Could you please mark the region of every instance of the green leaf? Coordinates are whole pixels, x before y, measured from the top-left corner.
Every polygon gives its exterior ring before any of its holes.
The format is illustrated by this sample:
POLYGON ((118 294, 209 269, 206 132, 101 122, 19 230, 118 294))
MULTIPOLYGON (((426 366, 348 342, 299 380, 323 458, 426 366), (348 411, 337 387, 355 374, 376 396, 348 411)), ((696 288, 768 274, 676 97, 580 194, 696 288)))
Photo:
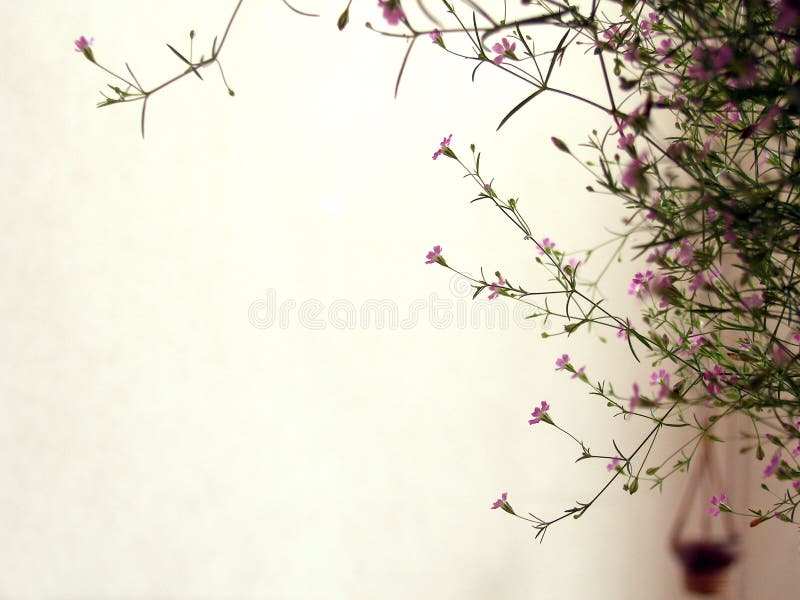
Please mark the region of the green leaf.
POLYGON ((203 78, 191 62, 188 60, 173 47, 169 44, 167 44, 168 48, 185 63, 189 66, 192 71, 202 80, 203 78))
POLYGON ((517 105, 509 112, 505 116, 501 121, 496 130, 498 130, 517 112, 524 106, 545 90, 546 88, 542 87, 537 90, 523 100, 517 105))
POLYGON ((559 42, 556 48, 553 53, 549 67, 544 82, 546 87, 557 59, 559 54, 563 53, 563 45, 571 31, 569 27, 559 42))

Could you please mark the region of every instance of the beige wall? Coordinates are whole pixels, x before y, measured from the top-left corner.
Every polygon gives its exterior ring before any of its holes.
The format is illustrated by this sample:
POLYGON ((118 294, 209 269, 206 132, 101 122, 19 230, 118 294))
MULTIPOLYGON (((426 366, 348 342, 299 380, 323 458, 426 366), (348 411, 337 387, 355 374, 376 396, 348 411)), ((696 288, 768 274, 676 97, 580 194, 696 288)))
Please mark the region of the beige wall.
MULTIPOLYGON (((3 200, 0 268, 3 276, 0 377, 0 598, 548 598, 671 599, 679 596, 678 571, 664 546, 679 488, 632 498, 616 487, 579 523, 564 523, 540 546, 523 524, 487 508, 502 490, 519 510, 552 515, 595 490, 605 476, 604 463, 572 465, 575 450, 548 428, 527 426, 528 413, 542 399, 597 452, 610 451, 609 438, 633 441, 637 434, 552 366, 556 356, 569 351, 595 378, 611 374, 623 390, 635 379, 622 344, 602 345, 588 338, 541 340, 541 323, 531 328, 509 325, 458 326, 457 316, 475 310, 444 270, 422 264, 426 250, 438 242, 451 262, 472 271, 501 269, 516 280, 543 286, 530 249, 491 207, 467 204, 473 193, 452 161, 429 159, 442 136, 453 132, 453 148, 466 156, 468 143, 477 142, 502 194, 518 196, 534 230, 574 249, 604 237, 598 225, 618 223, 616 203, 584 194, 587 178, 548 142, 556 134, 577 147, 597 116, 557 98, 544 98, 497 135, 496 123, 526 90, 486 69, 472 86, 468 66, 449 59, 425 39, 411 59, 398 101, 391 98, 403 44, 367 33, 360 24, 380 15, 370 4, 354 8, 353 27, 344 35, 334 31, 335 10, 319 21, 303 20, 278 3, 246 2, 222 58, 236 97, 230 99, 212 69, 152 98, 146 141, 139 139, 136 107, 93 108, 106 78, 70 49, 78 35, 94 36, 97 58, 121 68, 126 59, 146 86, 178 69, 164 42, 183 48, 187 29, 195 28, 200 46, 220 31, 232 3, 43 1, 0 6, 6 24, 1 119, 3 200), (381 327, 358 316, 355 328, 336 328, 329 307, 391 299, 403 319, 412 308, 448 300, 455 322, 440 328, 424 312, 414 326, 381 327), (295 307, 285 326, 253 327, 249 307, 273 292, 278 303, 319 303, 324 330, 304 325, 295 307)), ((563 86, 597 83, 579 69, 561 77, 563 86)), ((623 271, 606 288, 621 293, 631 273, 623 271)))

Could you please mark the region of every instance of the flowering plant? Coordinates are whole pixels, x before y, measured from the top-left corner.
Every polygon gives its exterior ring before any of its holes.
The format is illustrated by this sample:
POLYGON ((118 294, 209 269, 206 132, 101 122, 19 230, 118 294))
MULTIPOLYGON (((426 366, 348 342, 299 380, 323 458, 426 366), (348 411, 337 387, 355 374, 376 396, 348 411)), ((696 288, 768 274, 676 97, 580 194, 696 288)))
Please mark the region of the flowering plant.
MULTIPOLYGON (((583 515, 612 483, 621 479, 624 490, 634 494, 643 482, 659 488, 670 475, 688 470, 701 444, 723 440, 719 425, 735 415, 746 416, 751 428, 730 439, 757 461, 764 461, 762 488, 772 497, 760 508, 749 508, 719 489, 705 507, 712 517, 724 512, 748 516, 753 526, 771 518, 797 524, 800 499, 800 367, 800 336, 797 262, 800 245, 800 151, 797 122, 800 111, 800 6, 789 0, 746 0, 742 2, 655 0, 594 0, 582 7, 557 0, 522 1, 527 14, 509 19, 505 1, 501 17, 472 0, 441 1, 441 15, 419 0, 412 20, 400 0, 377 0, 384 22, 372 30, 408 42, 398 81, 415 42, 427 38, 450 55, 485 69, 496 69, 529 85, 529 92, 499 120, 500 128, 546 92, 591 106, 603 120, 577 152, 563 139, 552 137, 555 149, 568 155, 591 174, 590 192, 615 196, 629 209, 623 230, 614 236, 613 255, 591 276, 597 249, 571 255, 528 225, 517 198, 501 195, 498 185, 481 170, 481 155, 473 144, 463 151, 455 134, 444 136, 432 156, 452 159, 476 186, 475 200, 493 205, 536 248, 536 262, 550 274, 549 289, 530 291, 499 270, 493 280, 450 265, 438 244, 424 258, 469 279, 478 294, 527 304, 532 316, 563 322, 563 336, 585 331, 604 337, 607 332, 628 344, 633 360, 651 359, 654 369, 648 380, 615 387, 608 379, 592 377, 563 353, 554 366, 582 383, 615 414, 652 424, 641 442, 628 451, 616 446, 598 455, 560 424, 558 398, 536 399, 529 426, 551 425, 579 445, 579 459, 604 462, 609 474, 607 482, 588 502, 578 502, 550 520, 512 510, 505 491, 492 506, 531 523, 540 539, 559 520, 583 515), (602 102, 553 85, 552 74, 568 53, 582 47, 593 55, 604 82, 602 102), (639 301, 639 315, 618 315, 607 308, 597 282, 616 261, 631 272, 627 294, 639 301), (661 433, 670 428, 694 429, 692 436, 663 461, 655 461, 651 452, 661 433), (559 31, 557 44, 545 49, 537 47, 538 29, 547 26, 559 31), (674 122, 674 133, 659 133, 658 122, 674 122), (455 50, 454 38, 465 39, 467 50, 455 50)), ((127 64, 130 80, 101 65, 84 36, 75 42, 75 49, 114 78, 114 96, 105 96, 99 106, 142 100, 142 135, 147 99, 166 86, 218 62, 220 52, 242 1, 238 1, 219 44, 215 38, 208 58, 194 59, 191 42, 188 54, 168 46, 182 63, 182 73, 149 90, 142 87, 127 64)), ((343 30, 349 23, 349 2, 336 23, 343 30)))

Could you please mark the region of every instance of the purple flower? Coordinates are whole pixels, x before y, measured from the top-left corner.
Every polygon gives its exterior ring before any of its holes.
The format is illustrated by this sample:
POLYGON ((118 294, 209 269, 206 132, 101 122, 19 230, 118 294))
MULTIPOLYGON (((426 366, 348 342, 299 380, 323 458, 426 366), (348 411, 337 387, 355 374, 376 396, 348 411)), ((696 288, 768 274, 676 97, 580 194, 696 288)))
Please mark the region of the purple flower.
POLYGON ((85 49, 90 47, 94 40, 93 36, 89 41, 85 36, 81 36, 80 38, 74 41, 75 49, 76 52, 83 52, 85 49))
POLYGON ((429 251, 426 256, 426 264, 432 264, 435 262, 439 262, 440 255, 442 250, 441 246, 437 245, 434 246, 432 251, 429 251))
POLYGON ((631 282, 628 292, 629 295, 633 295, 641 298, 643 294, 649 291, 648 288, 649 283, 654 279, 655 275, 651 270, 648 270, 643 273, 637 272, 631 282))
POLYGON ((405 18, 404 12, 400 6, 400 0, 378 0, 378 4, 383 10, 383 16, 389 25, 397 25, 401 19, 405 18))
POLYGON ((491 292, 488 297, 489 300, 492 300, 498 297, 500 292, 500 288, 506 285, 506 281, 502 278, 498 278, 497 282, 494 283, 489 286, 489 289, 491 292))
POLYGON ((644 160, 648 154, 644 152, 640 155, 636 156, 632 162, 628 164, 622 176, 621 183, 627 187, 643 187, 646 183, 644 176, 647 166, 644 160))
POLYGON ((763 475, 765 478, 773 475, 779 466, 782 452, 780 448, 776 450, 776 451, 764 471, 763 475))
POLYGON ((626 150, 629 147, 633 145, 634 141, 634 134, 630 133, 626 135, 620 134, 620 138, 618 142, 617 147, 622 150, 626 150))
POLYGON ((751 310, 759 308, 764 304, 764 293, 757 293, 742 298, 742 302, 744 306, 751 310))
POLYGON ((641 399, 639 387, 637 383, 633 383, 633 394, 629 399, 630 403, 629 407, 629 411, 633 411, 639 403, 640 399, 641 399))
POLYGON ((495 501, 491 507, 491 509, 495 509, 500 508, 506 503, 507 499, 507 493, 503 492, 500 497, 500 498, 495 501))
POLYGON ((545 416, 550 407, 546 401, 542 401, 540 407, 536 407, 531 414, 533 418, 529 420, 529 424, 534 425, 540 422, 545 416))
POLYGON ((449 144, 451 143, 452 135, 452 134, 444 138, 440 144, 440 148, 433 154, 433 160, 436 160, 439 156, 443 154, 447 155, 448 152, 453 153, 450 151, 449 144))
POLYGON ((441 45, 443 45, 442 32, 437 29, 436 29, 429 33, 429 36, 433 43, 441 45))
MULTIPOLYGON (((666 57, 669 52, 670 52, 672 44, 672 40, 669 38, 663 38, 660 42, 657 51, 658 56, 666 57)), ((665 65, 672 60, 666 58, 665 65)))
POLYGON ((676 253, 675 259, 678 263, 682 265, 687 266, 695 264, 693 256, 694 249, 688 240, 684 239, 681 243, 680 249, 676 253))
POLYGON ((708 369, 704 370, 702 377, 707 389, 710 394, 719 394, 722 390, 721 382, 723 379, 723 373, 721 368, 719 365, 715 365, 711 370, 708 369))
POLYGON ((658 386, 658 390, 656 395, 653 399, 654 402, 658 402, 664 398, 668 394, 669 390, 670 374, 663 368, 656 372, 651 373, 650 380, 650 386, 658 386))
POLYGON ((548 251, 554 249, 556 245, 549 237, 545 237, 542 241, 537 251, 540 256, 545 254, 548 251))
POLYGON ((94 41, 93 37, 88 40, 85 36, 81 36, 81 37, 74 41, 75 51, 80 52, 88 59, 93 62, 95 62, 93 54, 91 47, 94 41))
POLYGON ((583 379, 586 377, 585 374, 585 370, 586 366, 584 365, 579 368, 571 377, 571 379, 579 378, 583 379))
POLYGON ((635 331, 636 328, 630 324, 630 321, 626 319, 626 325, 618 325, 617 328, 618 330, 616 334, 617 338, 629 340, 629 331, 635 331))
POLYGON ((699 336, 695 336, 690 345, 690 351, 693 355, 699 347, 707 342, 706 338, 702 335, 697 335, 699 336))
POLYGON ((613 458, 606 466, 607 471, 612 471, 617 470, 617 468, 619 464, 621 459, 619 458, 613 458))
POLYGON ((570 358, 568 354, 564 354, 559 358, 555 361, 556 366, 556 370, 563 370, 569 364, 570 358))
POLYGON ((503 37, 500 43, 495 43, 492 49, 497 55, 492 61, 495 65, 500 65, 506 57, 516 59, 514 52, 517 43, 509 43, 507 38, 503 37))
POLYGON ((718 498, 715 494, 710 500, 711 505, 708 509, 708 514, 714 517, 719 516, 720 512, 720 505, 723 505, 727 503, 727 498, 725 493, 722 493, 718 498))

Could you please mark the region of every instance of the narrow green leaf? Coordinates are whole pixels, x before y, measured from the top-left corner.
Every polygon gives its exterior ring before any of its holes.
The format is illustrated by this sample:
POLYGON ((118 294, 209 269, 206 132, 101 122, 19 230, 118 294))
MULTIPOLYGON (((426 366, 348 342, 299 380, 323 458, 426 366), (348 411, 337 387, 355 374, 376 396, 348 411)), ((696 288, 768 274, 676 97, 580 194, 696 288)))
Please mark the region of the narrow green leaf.
POLYGON ((167 44, 168 48, 185 63, 186 63, 198 78, 203 79, 202 77, 193 64, 182 55, 173 47, 169 44, 167 44))
POLYGON ((501 121, 497 128, 498 131, 510 118, 512 116, 528 103, 545 90, 546 88, 542 87, 537 90, 523 100, 517 105, 508 113, 505 116, 501 121))
POLYGON ((567 30, 559 42, 553 54, 544 82, 546 86, 549 81, 552 72, 556 61, 559 55, 562 51, 562 47, 568 36, 571 30, 567 28, 567 30))

